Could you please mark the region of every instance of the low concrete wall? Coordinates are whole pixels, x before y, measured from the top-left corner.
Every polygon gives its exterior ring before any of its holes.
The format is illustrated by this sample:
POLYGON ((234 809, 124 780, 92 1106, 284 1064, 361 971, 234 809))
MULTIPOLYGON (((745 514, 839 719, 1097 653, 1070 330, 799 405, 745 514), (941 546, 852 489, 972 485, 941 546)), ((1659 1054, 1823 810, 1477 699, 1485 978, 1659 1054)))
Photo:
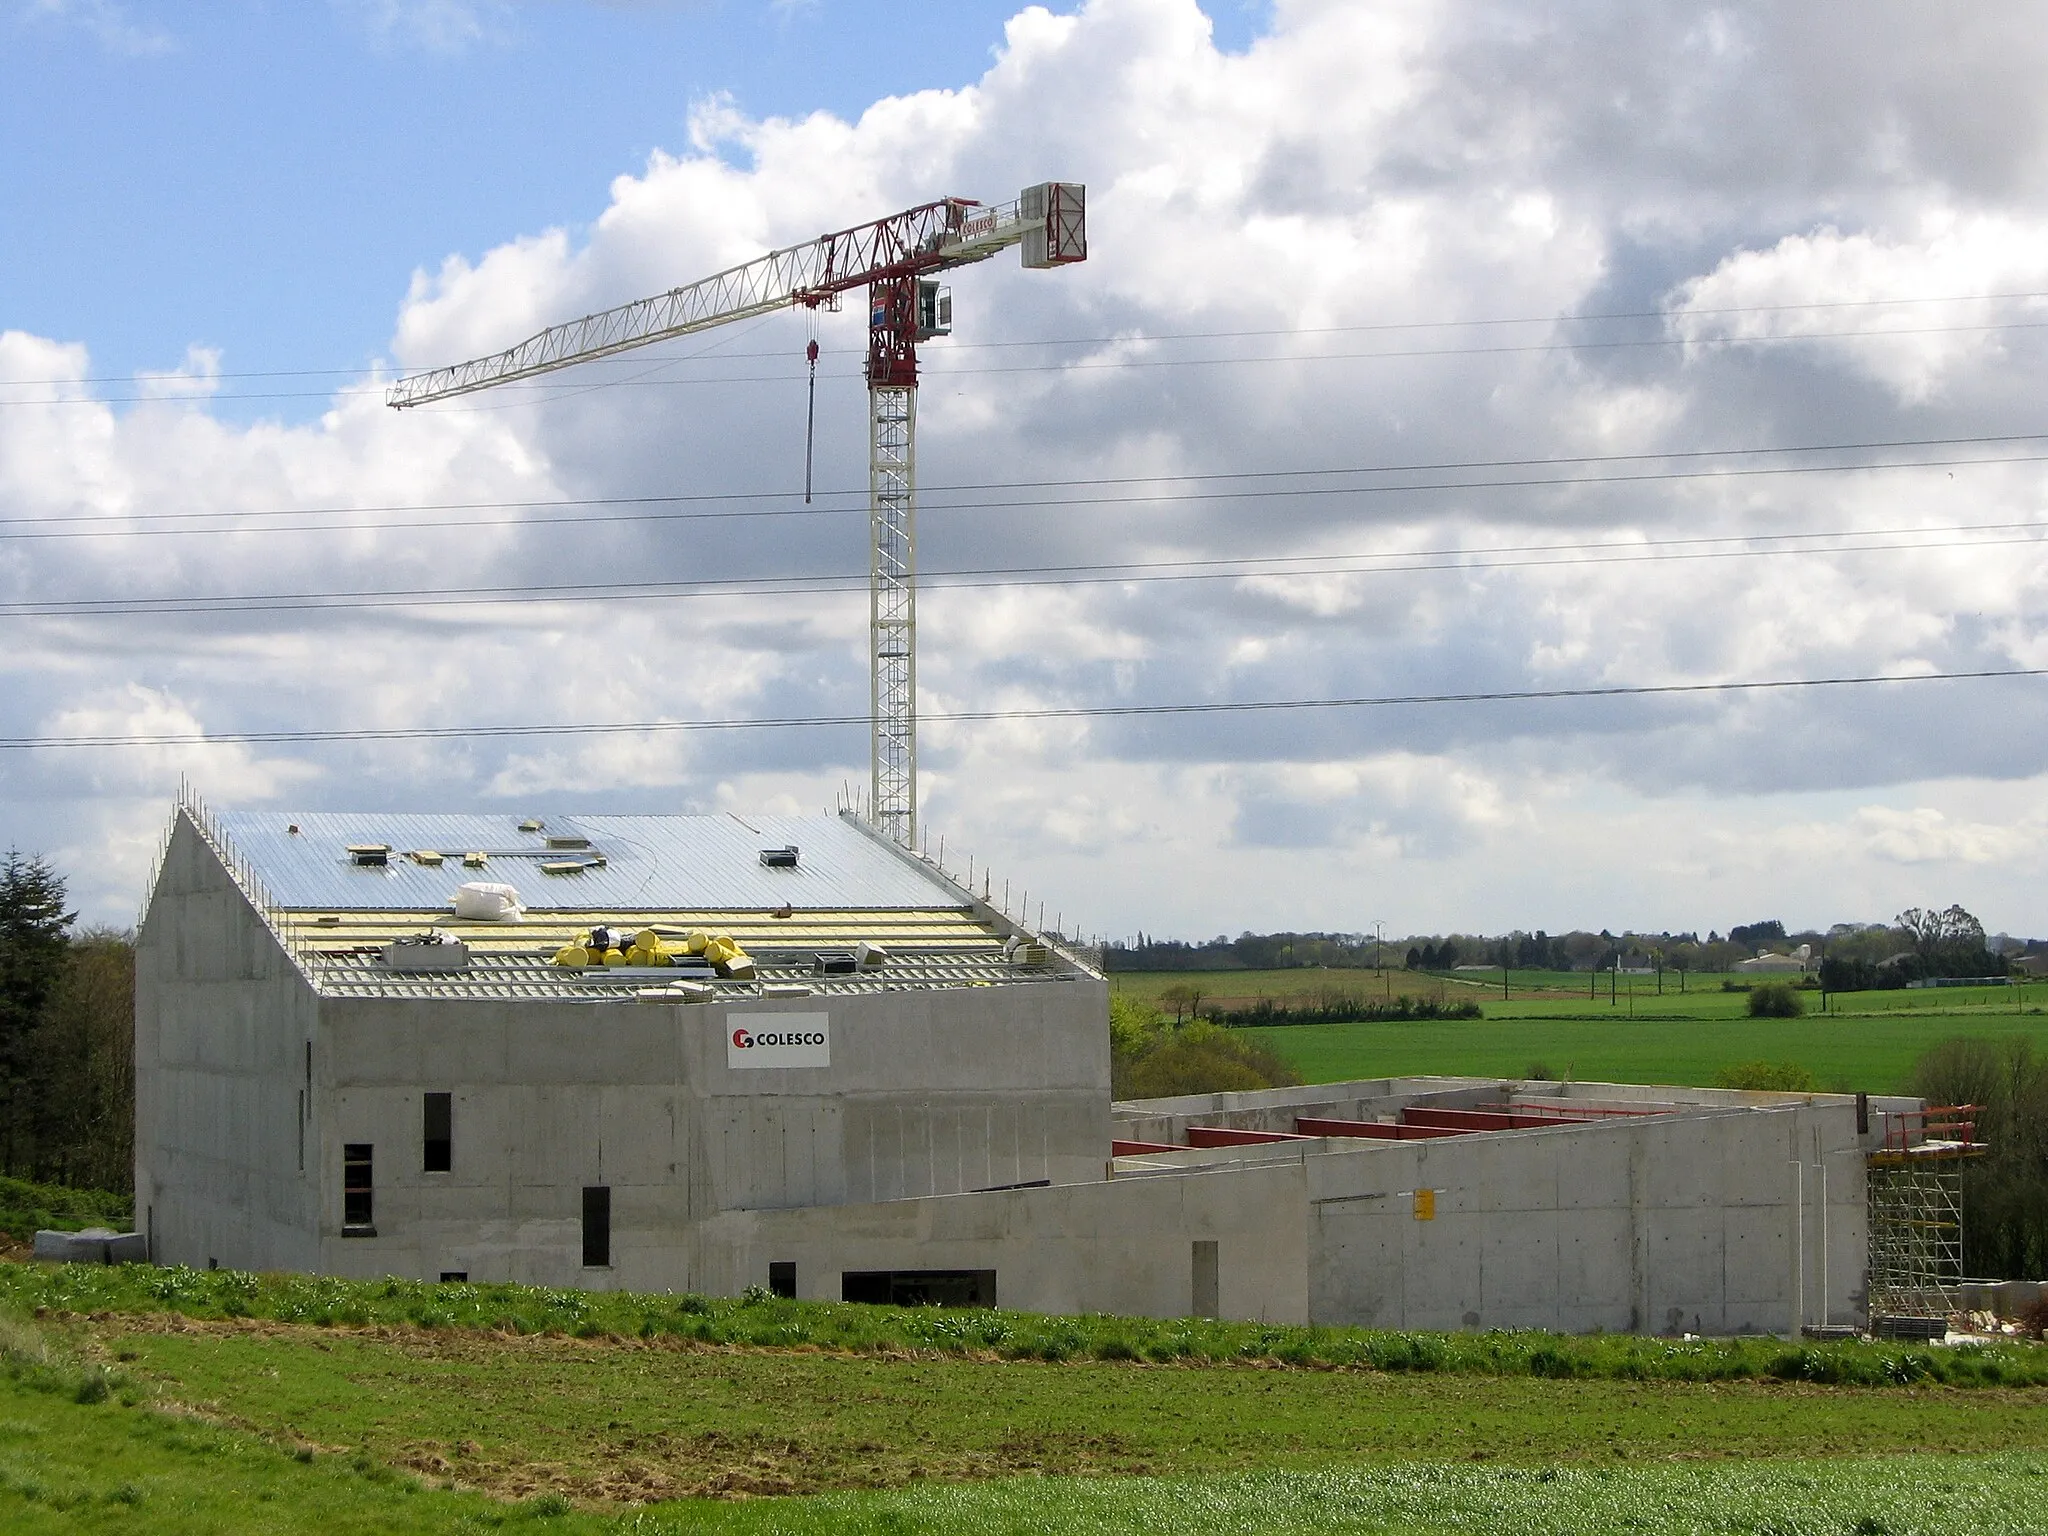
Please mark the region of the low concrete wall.
POLYGON ((2009 1280, 2005 1281, 1965 1281, 1960 1288, 1960 1303, 1963 1310, 1990 1313, 2003 1320, 2018 1319, 2040 1303, 2044 1295, 2048 1295, 2048 1281, 2009 1280))
POLYGON ((1050 1313, 1100 1312, 1153 1317, 1189 1316, 1196 1308, 1194 1243, 1216 1243, 1217 1310, 1220 1317, 1296 1323, 1310 1320, 1304 1169, 1300 1158, 1200 1175, 1130 1179, 824 1209, 729 1213, 700 1228, 694 1288, 728 1294, 767 1280, 770 1262, 794 1262, 800 1297, 838 1300, 843 1272, 882 1270, 995 1270, 1000 1306, 1050 1313))
POLYGON ((1862 1320, 1865 1233, 1861 1156, 1837 1157, 1822 1219, 1817 1158, 1854 1149, 1853 1107, 1786 1106, 1374 1145, 1368 1152, 1310 1158, 1311 1312, 1317 1322, 1428 1329, 1531 1327, 1562 1331, 1788 1333, 1804 1323, 1862 1320), (1425 1221, 1414 1202, 1417 1190, 1430 1191, 1425 1221))
POLYGON ((702 1226, 692 1285, 724 1293, 765 1282, 771 1261, 796 1263, 799 1295, 834 1298, 847 1270, 994 1269, 1001 1304, 1030 1310, 1182 1315, 1194 1307, 1192 1244, 1216 1240, 1223 1316, 1414 1329, 1506 1328, 1657 1333, 1794 1333, 1802 1324, 1862 1322, 1865 1236, 1861 1153, 1851 1103, 1800 1103, 1409 1142, 1307 1142, 1127 1161, 1110 1182, 810 1210, 726 1214, 702 1226))

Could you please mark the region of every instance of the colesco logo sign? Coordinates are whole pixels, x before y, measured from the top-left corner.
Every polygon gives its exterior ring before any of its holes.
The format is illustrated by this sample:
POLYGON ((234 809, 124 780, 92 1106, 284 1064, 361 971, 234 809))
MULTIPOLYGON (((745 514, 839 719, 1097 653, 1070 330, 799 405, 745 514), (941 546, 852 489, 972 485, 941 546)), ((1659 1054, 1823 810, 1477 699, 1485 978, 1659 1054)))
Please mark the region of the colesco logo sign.
POLYGON ((730 1024, 727 1042, 728 1067, 736 1069, 761 1068, 816 1068, 830 1065, 829 1017, 823 1013, 764 1014, 730 1024))

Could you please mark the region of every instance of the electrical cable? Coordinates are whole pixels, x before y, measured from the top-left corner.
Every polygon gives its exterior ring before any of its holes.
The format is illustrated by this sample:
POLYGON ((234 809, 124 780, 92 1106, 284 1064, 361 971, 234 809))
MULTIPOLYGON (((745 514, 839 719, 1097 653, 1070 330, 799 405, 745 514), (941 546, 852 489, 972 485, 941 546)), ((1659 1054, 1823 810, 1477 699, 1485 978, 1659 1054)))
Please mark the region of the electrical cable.
MULTIPOLYGON (((2048 291, 2018 291, 1998 293, 1793 302, 1781 304, 1701 307, 1666 310, 1567 313, 1559 315, 1408 321, 1190 332, 1172 332, 1004 341, 973 341, 949 338, 948 350, 1098 345, 1134 342, 1225 339, 1546 324, 1573 324, 1858 308, 1919 304, 1982 303, 2048 299, 2048 291)), ((366 369, 327 367, 216 372, 206 379, 241 379, 337 376, 360 377, 366 369)), ((60 387, 73 385, 136 382, 137 374, 49 379, 0 380, 0 387, 60 387)), ((727 353, 734 358, 780 357, 786 354, 776 351, 727 353)), ((862 355, 862 348, 826 348, 825 355, 862 355)), ((451 364, 422 364, 411 372, 434 372, 451 364)), ((187 376, 159 374, 169 383, 187 376)), ((615 359, 594 359, 595 366, 615 359)))
MULTIPOLYGON (((919 512, 1049 509, 1326 496, 1636 484, 1649 482, 1997 466, 2048 461, 2048 453, 1877 461, 1850 464, 1714 468, 1627 475, 1583 475, 1274 489, 1163 493, 1142 496, 1070 497, 946 502, 920 498, 919 512)), ((863 503, 841 507, 729 508, 715 511, 622 513, 593 516, 340 523, 324 528, 285 525, 116 528, 77 527, 78 518, 51 516, 0 520, 0 541, 266 534, 362 533, 367 531, 733 519, 759 517, 867 515, 863 503), (57 530, 16 532, 12 529, 48 523, 67 524, 57 530)), ((1919 446, 1905 440, 1890 444, 1744 449, 1491 461, 1374 468, 1267 471, 932 487, 933 492, 1064 488, 1441 472, 1474 468, 1667 461, 1919 446)), ((442 510, 672 505, 713 501, 773 501, 794 499, 796 492, 739 492, 365 507, 129 514, 136 519, 218 520, 241 517, 297 517, 442 510)), ((2043 441, 2048 433, 1922 441, 1937 446, 2043 441)), ((835 491, 822 495, 849 498, 865 492, 835 491)))
MULTIPOLYGON (((1132 718, 1339 709, 1720 694, 2048 676, 2046 667, 1850 675, 1816 678, 1602 686, 1141 705, 1062 706, 921 713, 927 722, 960 724, 1051 720, 1132 718)), ((564 737, 727 730, 772 730, 869 726, 872 717, 864 713, 824 716, 540 725, 356 728, 0 738, 0 751, 77 748, 482 739, 513 737, 564 737)))
MULTIPOLYGON (((1407 359, 1427 357, 1506 355, 1678 347, 1725 348, 1827 340, 1959 334, 2048 329, 2048 321, 2007 321, 1981 324, 1797 333, 1758 336, 1672 337, 1347 352, 1306 352, 1214 358, 1130 358, 976 367, 947 367, 938 353, 922 364, 926 380, 1025 373, 1077 373, 1139 369, 1407 359)), ((0 408, 34 408, 308 398, 331 399, 379 394, 389 385, 378 383, 321 391, 214 392, 173 396, 138 394, 40 400, 0 399, 0 408)), ((665 379, 644 377, 555 384, 517 380, 488 386, 491 390, 520 392, 546 400, 609 389, 703 387, 798 382, 800 374, 778 373, 665 379)), ((506 409, 502 407, 425 402, 414 409, 466 413, 506 409)), ((855 380, 864 376, 857 372, 827 372, 827 379, 855 380)))
MULTIPOLYGON (((2012 533, 2048 529, 2048 520, 1806 533, 1712 536, 1606 544, 1507 545, 1432 550, 1211 558, 1194 557, 1086 565, 940 569, 923 572, 920 583, 929 592, 1026 587, 1121 586, 1173 582, 1458 572, 1805 555, 1968 550, 2042 544, 2036 535, 1952 541, 1956 533, 2012 533), (1899 543, 1845 543, 1792 547, 1795 540, 1914 539, 1899 543), (1693 545, 1766 543, 1770 548, 1701 549, 1693 545), (1527 554, 1560 558, 1473 559, 1485 554, 1527 554)), ((289 593, 0 601, 0 619, 153 616, 461 607, 864 593, 870 589, 867 575, 850 572, 815 575, 769 576, 289 593)))

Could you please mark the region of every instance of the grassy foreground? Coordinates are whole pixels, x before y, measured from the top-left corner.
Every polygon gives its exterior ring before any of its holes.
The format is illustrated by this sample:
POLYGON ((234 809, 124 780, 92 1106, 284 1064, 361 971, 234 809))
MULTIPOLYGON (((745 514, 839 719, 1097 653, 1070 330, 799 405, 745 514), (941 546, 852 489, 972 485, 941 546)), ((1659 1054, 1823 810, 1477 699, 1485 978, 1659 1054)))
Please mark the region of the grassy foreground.
POLYGON ((565 1339, 498 1340, 406 1330, 325 1330, 248 1322, 196 1325, 163 1318, 0 1326, 0 1526, 11 1532, 535 1531, 640 1533, 1209 1531, 1255 1532, 1547 1531, 1996 1534, 2038 1530, 2048 1509, 2048 1400, 2039 1392, 1480 1380, 1257 1369, 899 1360, 565 1339))
POLYGON ((1473 1532, 1999 1533, 2040 1530, 2048 1517, 2048 1349, 1951 1350, 1507 1335, 1430 1335, 883 1308, 196 1272, 0 1265, 0 1529, 29 1532, 515 1531, 588 1532, 1473 1532))
POLYGON ((1627 1335, 1568 1336, 1537 1332, 1435 1333, 1096 1315, 1064 1317, 995 1310, 908 1309, 772 1299, 760 1292, 724 1299, 662 1293, 595 1292, 501 1284, 453 1284, 133 1266, 0 1264, 0 1305, 41 1316, 173 1314, 199 1320, 258 1320, 325 1328, 389 1327, 848 1353, 977 1359, 1257 1365, 1435 1375, 1700 1382, 1790 1381, 1867 1386, 2048 1387, 2048 1350, 2021 1343, 1954 1349, 1887 1343, 1787 1343, 1771 1338, 1673 1340, 1627 1335))

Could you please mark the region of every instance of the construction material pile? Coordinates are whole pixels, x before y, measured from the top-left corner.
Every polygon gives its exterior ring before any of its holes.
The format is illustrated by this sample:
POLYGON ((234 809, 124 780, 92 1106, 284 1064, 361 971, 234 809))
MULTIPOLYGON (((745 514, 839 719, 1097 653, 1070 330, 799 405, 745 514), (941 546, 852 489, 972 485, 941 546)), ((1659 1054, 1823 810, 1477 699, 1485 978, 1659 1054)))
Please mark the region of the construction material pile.
POLYGON ((709 969, 724 979, 749 980, 755 977, 755 962, 731 936, 693 928, 678 934, 648 927, 631 936, 599 926, 556 951, 552 963, 562 968, 581 969, 599 966, 636 969, 686 967, 709 969))

